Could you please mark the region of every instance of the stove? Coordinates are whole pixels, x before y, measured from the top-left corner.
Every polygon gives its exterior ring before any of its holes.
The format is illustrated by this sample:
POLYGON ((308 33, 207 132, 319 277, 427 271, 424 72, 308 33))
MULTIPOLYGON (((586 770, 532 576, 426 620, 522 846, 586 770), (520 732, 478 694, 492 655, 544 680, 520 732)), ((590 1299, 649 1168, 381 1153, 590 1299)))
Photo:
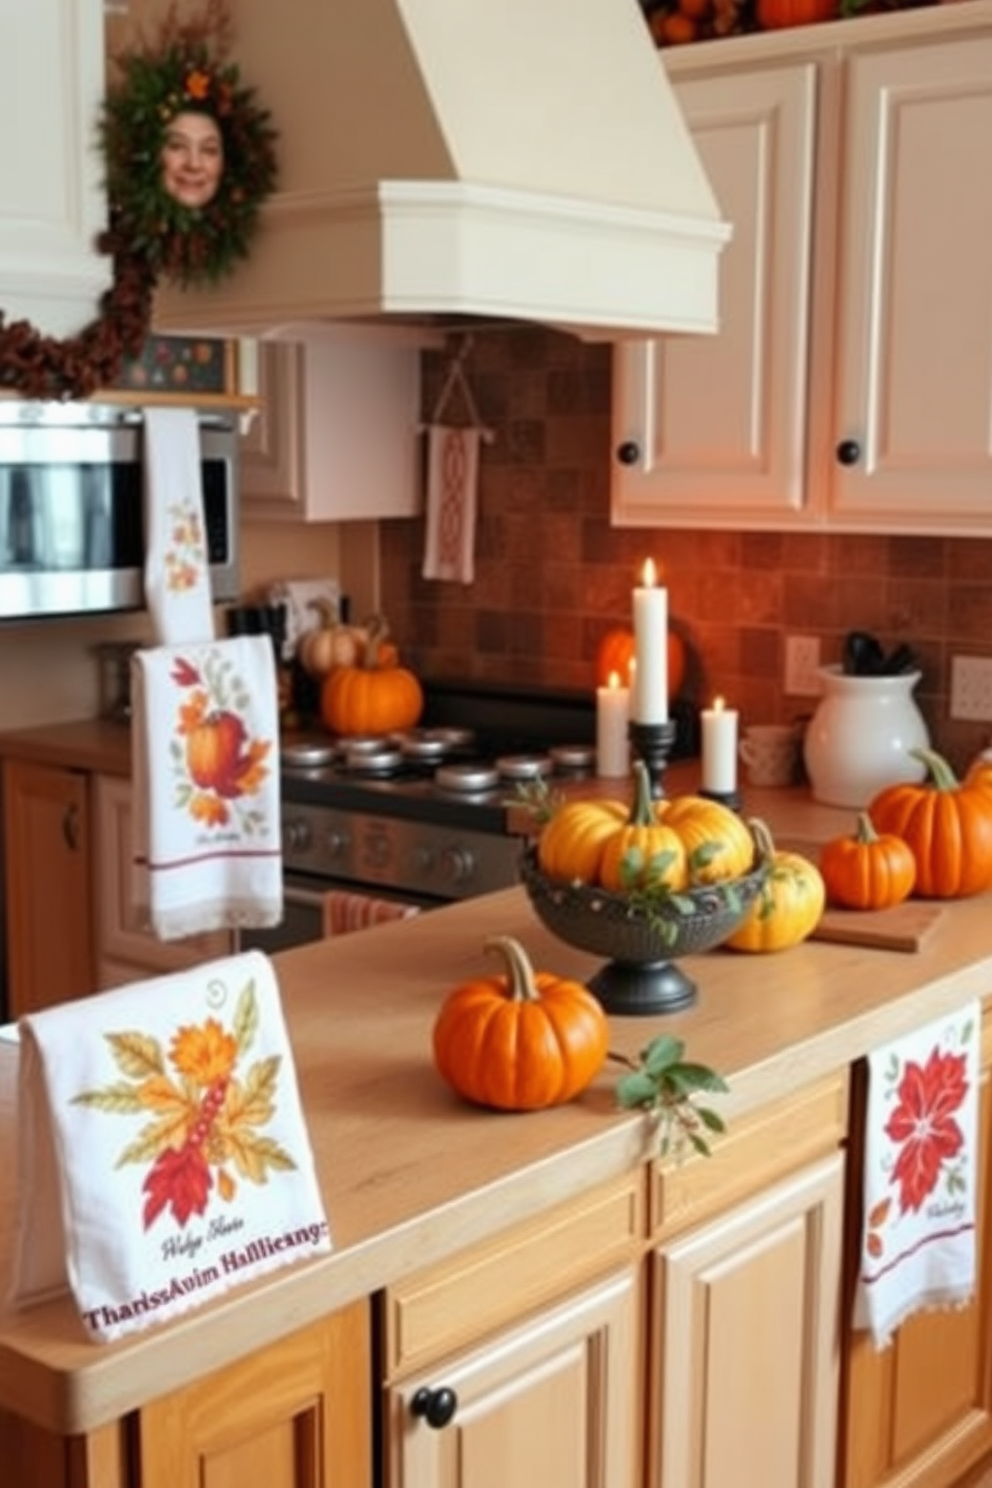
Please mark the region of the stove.
POLYGON ((595 710, 593 697, 482 686, 441 684, 425 687, 425 712, 419 728, 394 737, 337 739, 315 732, 284 740, 282 764, 282 850, 288 886, 316 894, 333 887, 404 900, 426 909, 518 883, 521 840, 507 831, 507 806, 520 795, 519 786, 542 777, 552 791, 557 781, 595 774, 595 710))

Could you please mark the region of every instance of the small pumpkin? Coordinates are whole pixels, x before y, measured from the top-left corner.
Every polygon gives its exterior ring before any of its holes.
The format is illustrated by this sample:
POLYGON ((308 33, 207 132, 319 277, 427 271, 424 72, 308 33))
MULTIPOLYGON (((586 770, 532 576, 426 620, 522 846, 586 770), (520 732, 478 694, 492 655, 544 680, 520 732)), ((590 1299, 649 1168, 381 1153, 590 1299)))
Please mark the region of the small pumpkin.
POLYGON ((505 973, 472 980, 448 993, 433 1027, 433 1054, 438 1072, 461 1097, 480 1105, 503 1110, 530 1111, 561 1104, 581 1093, 602 1069, 608 1052, 609 1025, 601 1005, 584 985, 549 972, 535 972, 523 946, 510 936, 496 936, 484 941, 485 949, 502 957, 505 973))
POLYGON ((805 940, 816 927, 824 910, 826 899, 825 884, 817 865, 801 854, 776 849, 767 827, 763 822, 755 820, 751 824, 761 857, 769 864, 769 872, 763 885, 743 922, 725 943, 729 948, 749 952, 770 952, 789 948, 805 940))
POLYGON ((644 761, 639 759, 633 765, 634 795, 628 818, 605 843, 600 870, 600 885, 613 892, 622 893, 645 889, 667 889, 674 892, 686 887, 689 880, 688 855, 680 834, 657 815, 651 795, 650 777, 644 761))
POLYGON ((342 623, 339 619, 335 607, 324 598, 309 601, 309 607, 319 615, 319 624, 301 636, 297 644, 297 657, 305 672, 317 681, 339 666, 354 666, 361 663, 368 637, 368 628, 342 623))
POLYGON ((978 781, 959 782, 948 762, 933 750, 920 748, 909 751, 927 767, 927 776, 922 783, 902 782, 883 788, 867 807, 877 831, 901 837, 911 849, 916 863, 915 894, 927 898, 967 897, 992 887, 992 791, 978 781))
MULTIPOLYGON (((635 636, 630 628, 616 627, 605 633, 598 644, 595 662, 595 681, 598 686, 609 686, 611 673, 616 673, 622 686, 629 685, 631 678, 631 665, 635 656, 635 636)), ((668 676, 668 692, 670 697, 677 697, 685 680, 686 662, 685 645, 679 633, 669 628, 667 640, 668 676)))
POLYGON ((737 813, 719 802, 697 795, 683 795, 659 802, 655 812, 663 822, 677 831, 687 851, 690 881, 699 885, 731 881, 747 873, 754 864, 754 840, 747 826, 737 813))
POLYGON ((407 730, 417 725, 424 706, 423 690, 415 673, 400 665, 380 665, 379 654, 382 632, 378 624, 372 628, 360 665, 334 668, 321 682, 320 709, 323 722, 330 731, 342 735, 378 735, 407 730))
POLYGON ((756 0, 756 18, 760 30, 777 29, 824 22, 836 18, 839 12, 838 0, 756 0))
POLYGON ((829 902, 844 907, 862 910, 880 910, 899 904, 909 897, 916 881, 916 862, 911 849, 903 839, 890 833, 877 833, 868 811, 858 812, 854 833, 829 840, 821 849, 819 863, 829 902))
POLYGON ((606 843, 627 820, 629 808, 625 802, 613 800, 576 800, 561 806, 543 828, 537 842, 538 863, 543 873, 550 879, 590 884, 599 882, 602 859, 606 843))

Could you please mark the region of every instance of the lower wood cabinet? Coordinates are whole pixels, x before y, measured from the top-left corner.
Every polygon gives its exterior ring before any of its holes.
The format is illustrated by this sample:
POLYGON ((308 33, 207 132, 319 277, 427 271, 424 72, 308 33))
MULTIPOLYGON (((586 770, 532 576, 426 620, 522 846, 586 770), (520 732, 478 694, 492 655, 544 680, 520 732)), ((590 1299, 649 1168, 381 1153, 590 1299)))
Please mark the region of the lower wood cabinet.
POLYGON ((63 768, 11 759, 3 763, 3 874, 6 942, 7 1018, 12 1018, 95 991, 91 880, 91 817, 87 774, 63 768))
POLYGON ((837 1325, 840 1288, 844 1168, 843 1154, 837 1152, 656 1251, 652 1265, 651 1358, 651 1467, 647 1482, 657 1488, 833 1488, 838 1367, 837 1325))
MULTIPOLYGON (((868 1333, 849 1331, 845 1344, 843 1488, 956 1488, 975 1464, 992 1457, 992 1249, 990 1245, 990 1169, 992 1165, 992 1013, 983 1018, 978 1148, 980 1157, 977 1246, 979 1272, 976 1300, 964 1309, 918 1313, 898 1329, 889 1348, 877 1352, 868 1333)), ((847 1318, 854 1286, 862 1206, 856 1184, 852 1183, 848 1198, 847 1318)), ((852 1133, 852 1176, 860 1170, 861 1124, 855 1120, 852 1133)), ((859 1115, 864 1109, 864 1069, 857 1067, 854 1108, 859 1115)))
POLYGON ((638 1488, 640 1455, 637 1430, 640 1375, 636 1343, 638 1335, 638 1289, 636 1269, 632 1267, 541 1313, 521 1328, 502 1331, 475 1350, 439 1362, 432 1369, 388 1390, 385 1408, 389 1488, 581 1488, 638 1488))

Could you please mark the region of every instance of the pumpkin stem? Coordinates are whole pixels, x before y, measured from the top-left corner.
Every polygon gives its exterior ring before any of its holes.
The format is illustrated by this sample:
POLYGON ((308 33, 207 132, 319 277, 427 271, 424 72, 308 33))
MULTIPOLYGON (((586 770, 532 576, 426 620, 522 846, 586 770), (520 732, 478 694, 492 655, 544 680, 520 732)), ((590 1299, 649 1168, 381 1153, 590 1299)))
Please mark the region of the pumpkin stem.
POLYGON ((867 811, 860 811, 857 816, 854 838, 858 845, 867 845, 877 842, 879 839, 870 815, 867 811))
POLYGON ((383 614, 374 614, 366 621, 367 639, 364 650, 363 665, 367 670, 375 670, 379 668, 380 662, 380 648, 390 635, 390 629, 389 622, 383 614))
POLYGON ((307 607, 315 612, 319 617, 321 629, 333 629, 340 621, 338 606, 325 596, 318 596, 307 601, 307 607))
POLYGON ((770 865, 774 863, 776 850, 772 833, 766 822, 759 818, 749 818, 747 823, 756 844, 758 863, 766 863, 770 865))
POLYGON ((634 794, 627 825, 644 827, 655 825, 658 819, 655 812, 655 802, 651 793, 651 778, 645 762, 641 759, 637 759, 633 762, 632 769, 634 784, 634 794))
POLYGON ((921 747, 914 747, 908 753, 925 765, 934 788, 943 791, 952 791, 958 789, 959 781, 951 766, 944 757, 932 749, 921 747))
POLYGON ((536 986, 532 965, 522 945, 514 937, 504 936, 491 936, 484 941, 483 948, 500 956, 504 960, 512 1000, 516 1002, 525 1001, 539 1001, 540 997, 536 986))

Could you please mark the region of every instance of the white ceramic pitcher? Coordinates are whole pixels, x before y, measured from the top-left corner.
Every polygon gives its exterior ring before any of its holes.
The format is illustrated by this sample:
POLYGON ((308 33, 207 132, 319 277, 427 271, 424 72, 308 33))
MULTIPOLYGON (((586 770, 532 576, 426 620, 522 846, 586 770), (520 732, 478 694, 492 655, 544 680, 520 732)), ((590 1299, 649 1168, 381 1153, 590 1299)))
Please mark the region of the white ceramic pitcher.
POLYGON ((831 805, 861 809, 886 785, 906 781, 920 782, 926 774, 925 766, 910 755, 910 749, 929 746, 929 732, 912 693, 922 674, 917 671, 888 676, 846 675, 838 665, 820 668, 824 692, 805 734, 804 757, 815 800, 831 805))

